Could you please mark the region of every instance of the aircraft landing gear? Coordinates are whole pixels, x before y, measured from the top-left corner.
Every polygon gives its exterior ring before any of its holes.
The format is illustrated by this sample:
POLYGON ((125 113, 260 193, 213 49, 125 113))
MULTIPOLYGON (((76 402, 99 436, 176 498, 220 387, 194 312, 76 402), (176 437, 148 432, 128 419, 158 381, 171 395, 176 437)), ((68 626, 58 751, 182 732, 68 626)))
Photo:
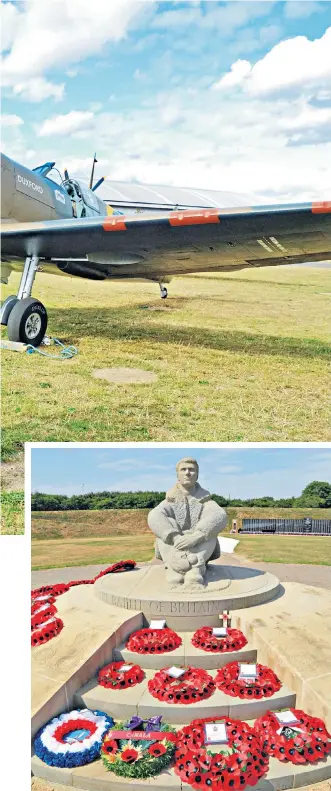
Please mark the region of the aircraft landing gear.
POLYGON ((160 289, 161 298, 164 299, 166 299, 168 295, 168 291, 166 287, 161 283, 159 283, 160 289))
POLYGON ((30 296, 38 266, 39 260, 38 256, 27 256, 17 296, 18 297, 9 297, 2 306, 1 321, 2 324, 7 324, 7 333, 10 341, 19 342, 37 347, 42 341, 47 329, 47 311, 43 304, 38 300, 30 296))

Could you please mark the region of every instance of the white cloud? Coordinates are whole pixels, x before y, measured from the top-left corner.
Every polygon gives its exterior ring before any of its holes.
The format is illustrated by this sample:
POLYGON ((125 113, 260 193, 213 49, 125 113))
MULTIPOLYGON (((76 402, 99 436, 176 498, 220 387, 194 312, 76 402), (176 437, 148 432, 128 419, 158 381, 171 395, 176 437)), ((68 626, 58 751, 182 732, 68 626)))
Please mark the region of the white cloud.
POLYGON ((75 133, 81 130, 85 130, 91 127, 94 119, 94 113, 89 111, 84 112, 72 111, 67 114, 55 116, 45 120, 38 131, 38 135, 41 137, 53 135, 66 135, 75 133))
POLYGON ((16 127, 21 125, 24 123, 22 118, 14 114, 3 114, 1 117, 1 123, 2 127, 16 127))
POLYGON ((330 56, 331 44, 331 27, 329 27, 321 38, 310 41, 306 36, 299 36, 279 42, 260 60, 253 65, 246 61, 238 61, 231 66, 231 71, 223 76, 213 87, 220 89, 228 88, 240 84, 250 95, 267 95, 275 92, 282 92, 293 88, 309 90, 318 85, 320 90, 324 85, 328 86, 331 78, 331 60, 330 56), (239 78, 234 82, 231 76, 233 73, 239 78), (244 63, 245 67, 239 65, 244 63))
MULTIPOLYGON (((101 173, 111 179, 221 190, 233 193, 254 193, 256 203, 263 196, 270 200, 294 200, 329 199, 331 176, 330 167, 331 143, 324 140, 327 127, 327 114, 304 99, 296 99, 291 102, 284 98, 261 100, 243 93, 236 96, 199 89, 194 96, 179 88, 150 99, 148 104, 124 114, 112 112, 96 115, 93 133, 98 142, 98 154, 106 160, 101 173), (295 145, 294 134, 299 133, 303 135, 301 142, 305 144, 305 133, 311 130, 316 133, 312 144, 295 145), (116 150, 116 158, 109 155, 109 150, 116 150), (177 118, 175 111, 178 107, 180 112, 177 118), (318 135, 322 136, 320 144, 318 135)), ((105 194, 101 186, 100 195, 105 194)))
POLYGON ((268 15, 276 1, 274 0, 269 0, 265 2, 258 0, 258 2, 228 2, 221 6, 217 2, 207 2, 204 11, 201 6, 193 7, 193 3, 189 3, 189 8, 178 7, 158 14, 153 20, 151 25, 155 28, 177 28, 181 27, 188 28, 191 24, 201 28, 208 28, 224 37, 229 36, 236 30, 253 21, 254 19, 268 15))
POLYGON ((1 52, 7 51, 11 46, 14 40, 18 25, 19 25, 19 16, 18 8, 12 3, 8 2, 6 3, 1 3, 1 52))
POLYGON ((327 0, 323 0, 323 2, 316 2, 308 0, 288 0, 284 5, 284 15, 286 18, 293 19, 308 17, 317 12, 324 11, 324 3, 329 1, 327 0))
POLYGON ((12 90, 14 95, 19 96, 29 101, 38 102, 52 97, 59 101, 63 98, 65 87, 65 83, 57 84, 53 83, 42 77, 35 77, 30 79, 15 83, 12 90))
POLYGON ((11 47, 10 52, 3 57, 2 70, 3 85, 13 86, 18 82, 24 82, 28 79, 42 76, 45 71, 57 67, 63 68, 72 63, 76 63, 97 52, 109 41, 118 41, 124 37, 131 23, 152 4, 145 0, 98 0, 97 4, 87 0, 57 0, 57 2, 45 2, 45 0, 31 0, 13 8, 8 8, 3 18, 3 33, 7 46, 11 47))
POLYGON ((240 59, 233 64, 232 64, 230 72, 229 72, 216 83, 212 85, 212 90, 218 90, 222 88, 229 88, 238 85, 242 84, 243 80, 251 73, 252 67, 249 61, 240 59))
POLYGON ((319 128, 325 126, 331 126, 331 107, 320 108, 312 106, 307 102, 303 102, 302 105, 302 109, 300 110, 297 102, 298 112, 293 114, 292 117, 284 117, 279 119, 279 127, 288 130, 304 130, 314 128, 319 128))

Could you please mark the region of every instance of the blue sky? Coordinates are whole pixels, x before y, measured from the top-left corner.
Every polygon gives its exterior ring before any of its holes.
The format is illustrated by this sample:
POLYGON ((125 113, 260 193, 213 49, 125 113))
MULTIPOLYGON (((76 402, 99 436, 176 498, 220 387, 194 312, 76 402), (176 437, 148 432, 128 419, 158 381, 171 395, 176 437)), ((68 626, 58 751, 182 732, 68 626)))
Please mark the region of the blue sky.
POLYGON ((158 2, 150 0, 26 0, 20 2, 2 1, 2 110, 3 114, 2 145, 6 153, 31 167, 54 158, 63 172, 65 165, 73 175, 87 178, 95 149, 99 158, 96 174, 112 178, 247 192, 271 198, 308 200, 330 197, 331 62, 331 16, 329 0, 285 0, 281 2, 246 0, 195 2, 158 2))
POLYGON ((237 448, 225 449, 181 447, 159 448, 150 446, 143 448, 32 448, 32 491, 38 491, 71 495, 91 491, 167 490, 175 481, 175 467, 178 460, 188 455, 196 458, 200 466, 199 479, 202 485, 214 492, 226 496, 245 498, 267 495, 277 497, 299 495, 304 487, 313 480, 331 481, 331 450, 320 448, 261 448, 247 449, 237 448))

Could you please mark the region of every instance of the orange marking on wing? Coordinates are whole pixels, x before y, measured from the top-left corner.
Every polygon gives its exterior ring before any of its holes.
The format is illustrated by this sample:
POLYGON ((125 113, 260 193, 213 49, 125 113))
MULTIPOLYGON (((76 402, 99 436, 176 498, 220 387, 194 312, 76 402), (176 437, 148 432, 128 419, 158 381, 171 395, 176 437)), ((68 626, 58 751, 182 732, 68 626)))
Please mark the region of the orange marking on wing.
POLYGON ((188 210, 173 212, 169 218, 169 222, 171 226, 193 225, 198 224, 204 224, 219 223, 220 221, 217 209, 206 209, 202 210, 188 210))
POLYGON ((331 213, 331 201, 326 201, 322 202, 313 202, 312 205, 312 213, 331 213))
POLYGON ((127 227, 125 223, 121 217, 108 217, 103 223, 103 229, 106 231, 123 231, 127 230, 127 227))

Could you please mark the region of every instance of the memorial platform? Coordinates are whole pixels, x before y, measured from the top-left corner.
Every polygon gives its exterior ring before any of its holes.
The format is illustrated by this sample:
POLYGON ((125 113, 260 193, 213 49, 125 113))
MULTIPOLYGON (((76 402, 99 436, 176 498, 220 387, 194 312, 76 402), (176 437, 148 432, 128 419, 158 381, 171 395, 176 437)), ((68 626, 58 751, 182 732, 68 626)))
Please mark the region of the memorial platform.
POLYGON ((283 590, 277 577, 269 573, 250 568, 230 566, 210 563, 207 568, 206 585, 200 591, 185 589, 184 585, 172 590, 167 587, 164 567, 160 565, 145 566, 119 575, 107 575, 98 579, 93 588, 95 595, 105 603, 130 610, 140 610, 148 622, 155 618, 164 618, 170 628, 182 631, 193 631, 201 626, 219 626, 219 615, 225 609, 232 610, 256 606, 272 600, 281 595, 283 590))
MULTIPOLYGON (((331 593, 322 590, 291 584, 281 585, 274 575, 249 568, 209 564, 206 587, 202 591, 168 590, 162 565, 145 565, 132 571, 100 578, 95 584, 76 587, 59 597, 57 603, 59 613, 64 622, 64 629, 58 637, 33 651, 34 731, 56 714, 77 707, 98 708, 121 720, 138 713, 143 718, 160 714, 177 728, 198 716, 232 716, 251 723, 264 711, 298 706, 330 723, 330 712, 327 700, 330 652, 329 630, 331 606, 331 593), (149 693, 148 682, 158 668, 171 664, 203 667, 214 677, 218 667, 235 660, 265 663, 275 670, 282 682, 282 688, 270 698, 253 701, 230 697, 218 690, 209 698, 193 706, 161 702, 149 693), (195 648, 191 643, 193 630, 204 625, 218 626, 223 608, 231 611, 232 625, 241 628, 249 642, 242 650, 222 655, 212 655, 195 648), (152 618, 162 618, 181 635, 182 644, 172 652, 162 655, 136 655, 126 648, 126 637, 152 618), (121 660, 140 664, 145 673, 144 681, 132 689, 114 690, 99 686, 97 680, 98 670, 108 662, 121 660), (309 693, 322 681, 326 699, 309 693), (320 648, 316 656, 317 635, 320 648)), ((83 767, 63 769, 46 765, 34 755, 32 759, 32 773, 53 783, 88 791, 129 791, 140 786, 152 791, 181 790, 184 786, 171 768, 144 780, 121 778, 106 770, 100 759, 83 767)), ((272 758, 267 776, 255 786, 255 791, 284 791, 331 778, 331 756, 314 764, 295 766, 272 758)))

